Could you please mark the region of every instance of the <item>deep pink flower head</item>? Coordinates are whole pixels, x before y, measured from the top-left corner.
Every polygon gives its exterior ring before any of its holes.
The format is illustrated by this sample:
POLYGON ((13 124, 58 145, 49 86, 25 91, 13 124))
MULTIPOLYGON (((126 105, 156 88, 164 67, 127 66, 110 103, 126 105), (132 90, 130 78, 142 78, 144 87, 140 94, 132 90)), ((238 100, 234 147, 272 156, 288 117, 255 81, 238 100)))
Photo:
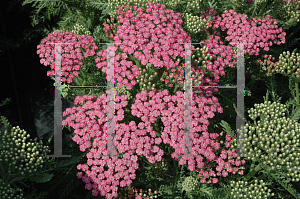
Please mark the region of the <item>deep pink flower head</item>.
MULTIPOLYGON (((192 105, 192 129, 193 139, 191 144, 194 157, 178 157, 184 155, 184 148, 185 144, 184 137, 184 110, 184 96, 183 92, 179 91, 173 96, 170 95, 166 89, 158 93, 157 90, 147 92, 146 90, 137 95, 135 103, 131 107, 131 113, 139 118, 152 130, 151 124, 155 123, 159 117, 163 124, 163 129, 160 138, 155 138, 156 132, 153 135, 153 141, 156 142, 155 139, 159 139, 158 145, 161 141, 165 144, 168 144, 176 150, 171 155, 172 158, 179 158, 179 164, 182 165, 188 161, 189 169, 192 171, 198 168, 207 170, 208 177, 211 176, 216 176, 209 164, 204 163, 214 161, 220 164, 225 164, 227 170, 225 171, 224 175, 228 172, 233 172, 233 170, 228 162, 224 162, 225 159, 235 156, 237 154, 231 151, 223 151, 219 154, 215 152, 220 148, 220 144, 218 141, 218 134, 212 133, 210 134, 207 132, 209 123, 208 118, 213 118, 216 112, 222 113, 223 111, 216 97, 208 97, 203 94, 193 94, 192 105)), ((230 148, 228 147, 235 142, 227 134, 225 139, 230 140, 224 147, 230 148)), ((197 170, 200 176, 201 170, 197 170)), ((218 181, 211 179, 216 183, 218 181)), ((203 183, 207 181, 204 178, 203 183)), ((223 167, 219 169, 222 171, 223 167)))
MULTIPOLYGON (((106 115, 108 108, 104 94, 98 97, 90 96, 77 97, 74 102, 78 106, 65 110, 64 116, 71 114, 63 121, 63 125, 69 125, 75 129, 73 140, 80 145, 80 150, 84 151, 89 148, 87 164, 78 165, 78 169, 85 172, 85 176, 78 174, 86 184, 86 188, 93 191, 93 196, 99 194, 108 198, 115 198, 118 194, 118 187, 130 186, 135 177, 135 172, 138 168, 137 159, 142 155, 146 157, 151 164, 161 160, 164 152, 159 146, 162 142, 174 148, 175 152, 171 154, 171 158, 178 158, 180 165, 188 164, 188 168, 192 171, 197 170, 202 183, 218 183, 217 175, 225 177, 230 173, 234 171, 230 164, 240 165, 246 162, 235 162, 225 161, 230 157, 237 158, 234 150, 224 150, 219 153, 219 148, 228 148, 235 142, 226 135, 227 143, 219 142, 219 135, 215 133, 208 133, 209 118, 213 118, 216 112, 222 113, 223 109, 218 102, 217 97, 194 93, 192 97, 192 121, 191 125, 193 138, 191 143, 193 155, 198 157, 184 157, 184 150, 184 108, 185 104, 183 92, 177 91, 175 95, 170 95, 167 89, 159 92, 155 89, 151 91, 143 91, 137 94, 131 109, 131 114, 141 119, 142 122, 129 121, 129 124, 122 123, 124 116, 124 109, 128 104, 125 95, 115 97, 115 135, 114 139, 117 155, 123 154, 123 157, 108 157, 106 147, 106 134, 107 128, 106 115), (160 136, 153 127, 159 116, 164 126, 160 136), (210 162, 215 162, 220 165, 216 168, 212 168, 210 162)), ((191 40, 178 24, 183 23, 178 14, 170 10, 164 10, 164 5, 148 3, 147 13, 143 13, 141 8, 134 7, 134 11, 128 9, 125 14, 120 7, 117 12, 119 23, 124 24, 119 26, 116 35, 112 36, 117 44, 115 48, 98 52, 95 60, 98 68, 107 74, 107 52, 115 54, 115 76, 118 88, 125 84, 129 90, 137 83, 134 78, 140 75, 138 70, 140 63, 144 65, 149 62, 159 69, 164 66, 173 73, 176 68, 178 74, 184 74, 183 67, 178 66, 180 61, 171 61, 170 56, 175 60, 184 57, 184 47, 178 43, 190 43, 191 40), (135 65, 126 59, 131 56, 136 59, 135 65)), ((211 49, 207 54, 213 56, 212 63, 207 62, 207 69, 219 75, 224 75, 224 66, 233 67, 235 60, 227 57, 234 57, 232 48, 226 48, 218 35, 210 36, 207 41, 200 43, 206 45, 211 49)), ((205 78, 205 83, 218 83, 218 76, 213 80, 205 78)), ((183 80, 182 76, 177 76, 178 81, 183 80)), ((125 8, 129 8, 128 4, 125 8)))
MULTIPOLYGON (((70 116, 63 120, 63 125, 67 125, 75 129, 74 132, 75 136, 71 139, 80 145, 80 149, 83 153, 88 147, 91 150, 86 155, 88 159, 87 164, 79 164, 77 168, 85 172, 87 174, 83 177, 80 171, 77 176, 87 183, 86 188, 90 190, 93 189, 93 195, 99 195, 110 197, 116 197, 117 195, 118 185, 122 187, 129 186, 135 178, 135 172, 138 167, 137 161, 137 157, 134 153, 136 148, 132 147, 137 145, 134 140, 130 145, 124 143, 124 140, 135 136, 129 132, 130 128, 129 125, 115 124, 116 135, 114 140, 117 148, 117 152, 123 153, 123 157, 109 157, 106 148, 106 134, 107 128, 106 115, 107 111, 106 94, 103 94, 98 97, 85 95, 83 96, 77 96, 74 103, 78 107, 67 108, 63 115, 66 116, 70 114, 70 116), (123 134, 124 138, 120 140, 120 139, 123 134)), ((116 96, 115 105, 116 114, 115 118, 115 122, 122 121, 124 117, 123 107, 127 106, 126 95, 116 96)), ((131 124, 132 128, 135 127, 131 124)))
POLYGON ((269 14, 265 19, 253 18, 249 23, 247 15, 243 15, 232 10, 226 11, 220 16, 213 16, 208 26, 211 27, 215 30, 219 28, 223 31, 227 30, 227 34, 228 36, 224 39, 231 42, 233 46, 237 48, 238 43, 244 43, 245 52, 254 55, 259 55, 259 48, 263 48, 265 51, 269 51, 269 47, 274 43, 279 45, 285 42, 285 37, 286 33, 282 31, 282 27, 278 28, 277 21, 276 19, 271 19, 269 14))
MULTIPOLYGON (((165 10, 166 5, 159 4, 153 5, 150 1, 146 10, 147 13, 143 13, 143 9, 126 5, 124 9, 127 10, 125 14, 122 10, 124 6, 119 6, 118 15, 118 21, 121 25, 117 26, 117 31, 115 36, 111 36, 114 40, 119 49, 138 60, 144 66, 149 63, 153 65, 156 68, 161 68, 166 67, 167 71, 174 69, 171 74, 178 79, 179 84, 184 85, 184 69, 180 64, 180 60, 183 59, 185 50, 183 43, 191 43, 191 39, 180 25, 184 22, 180 19, 181 14, 168 9, 165 10)), ((130 89, 137 83, 134 78, 140 75, 138 68, 142 68, 135 62, 125 60, 127 57, 117 55, 115 58, 115 77, 117 81, 117 86, 122 88, 124 76, 122 74, 128 74, 128 80, 127 89, 130 89)), ((107 51, 96 53, 100 57, 95 60, 98 68, 102 68, 103 73, 107 71, 107 64, 106 59, 107 51)), ((110 27, 104 22, 106 33, 110 27)), ((194 46, 192 46, 190 50, 194 50, 194 46)), ((118 52, 116 48, 114 52, 118 52)))
POLYGON ((42 60, 40 62, 46 66, 50 65, 52 71, 47 71, 47 76, 55 76, 55 43, 61 43, 61 67, 62 77, 61 81, 63 82, 72 83, 74 76, 78 76, 78 72, 83 64, 82 60, 83 58, 82 54, 82 50, 85 49, 84 57, 93 56, 98 48, 94 40, 91 36, 73 34, 73 33, 67 31, 62 33, 55 32, 53 33, 49 33, 47 38, 42 41, 41 40, 41 44, 37 46, 37 52, 42 60), (69 44, 62 44, 64 43, 71 43, 69 44), (53 44, 47 44, 51 42, 53 44), (70 72, 64 72, 68 70, 70 72))

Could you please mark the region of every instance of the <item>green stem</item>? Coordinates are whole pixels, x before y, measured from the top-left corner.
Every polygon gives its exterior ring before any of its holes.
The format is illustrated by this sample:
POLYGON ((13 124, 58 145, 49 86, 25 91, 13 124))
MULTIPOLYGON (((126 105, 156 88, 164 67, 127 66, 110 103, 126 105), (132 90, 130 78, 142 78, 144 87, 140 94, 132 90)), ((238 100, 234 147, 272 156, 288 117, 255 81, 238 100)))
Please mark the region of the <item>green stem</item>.
POLYGON ((251 171, 247 174, 249 175, 246 175, 244 179, 245 181, 249 181, 251 177, 253 177, 255 174, 256 173, 260 170, 262 169, 263 163, 262 162, 253 169, 254 163, 256 161, 253 161, 251 167, 251 171))
POLYGON ((251 16, 251 20, 252 19, 257 7, 257 5, 256 3, 252 14, 251 16))
POLYGON ((75 83, 79 86, 82 85, 79 80, 79 77, 74 77, 73 79, 75 83))
POLYGON ((298 82, 295 80, 296 96, 296 100, 298 101, 296 101, 298 108, 299 106, 299 93, 298 82))
POLYGON ((217 94, 220 95, 226 99, 233 104, 237 104, 231 100, 218 92, 217 94))
POLYGON ((129 58, 130 56, 131 60, 135 62, 135 64, 139 67, 137 68, 141 68, 141 66, 137 60, 138 59, 136 59, 131 55, 129 53, 129 58))
POLYGON ((0 164, 1 177, 2 175, 4 179, 4 183, 5 183, 9 180, 5 178, 7 178, 7 176, 6 174, 8 173, 6 172, 5 171, 1 165, 3 164, 0 164))
POLYGON ((173 197, 171 198, 175 198, 175 189, 177 182, 177 166, 174 159, 173 158, 173 162, 176 173, 175 181, 172 189, 173 197))
POLYGON ((165 77, 165 72, 162 73, 164 74, 160 77, 163 78, 165 77))
POLYGON ((294 98, 295 97, 293 92, 292 85, 292 80, 293 79, 289 78, 289 88, 291 92, 291 94, 294 98))
POLYGON ((86 71, 82 70, 81 72, 85 80, 86 78, 87 80, 87 75, 86 71))
POLYGON ((174 92, 175 94, 179 86, 177 83, 174 90, 174 92))
MULTIPOLYGON (((134 60, 134 63, 138 66, 136 67, 141 68, 141 66, 137 60, 138 59, 136 59, 131 55, 129 53, 129 57, 130 57, 133 62, 134 60)), ((142 88, 141 83, 139 83, 140 91, 142 91, 142 88)))
POLYGON ((8 184, 12 184, 19 181, 22 181, 25 177, 22 176, 22 177, 13 178, 12 180, 8 182, 8 184))
MULTIPOLYGON (((16 82, 15 79, 13 67, 12 58, 10 52, 10 47, 9 49, 8 45, 5 45, 8 55, 9 64, 11 71, 12 78, 14 90, 16 98, 17 106, 19 115, 19 119, 21 126, 22 130, 23 128, 22 117, 20 109, 19 98, 17 92, 16 82)), ((6 30, 4 24, 4 20, 2 18, 1 11, 0 14, 0 18, 3 30, 3 33, 5 39, 6 37, 6 30)))
POLYGON ((264 8, 266 3, 268 2, 265 2, 262 6, 261 4, 261 8, 259 12, 258 16, 261 16, 261 14, 263 10, 262 8, 264 8))

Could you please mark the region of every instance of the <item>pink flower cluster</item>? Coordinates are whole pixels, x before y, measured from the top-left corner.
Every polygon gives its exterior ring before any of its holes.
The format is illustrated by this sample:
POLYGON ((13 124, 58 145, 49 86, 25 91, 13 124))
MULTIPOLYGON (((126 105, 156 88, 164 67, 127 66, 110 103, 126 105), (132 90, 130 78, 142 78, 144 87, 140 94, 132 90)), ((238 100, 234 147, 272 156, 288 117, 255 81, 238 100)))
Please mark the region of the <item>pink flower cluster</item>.
MULTIPOLYGON (((233 150, 222 150, 218 158, 214 153, 220 148, 222 148, 219 143, 223 144, 223 141, 218 142, 218 134, 205 132, 200 140, 203 148, 199 151, 206 157, 207 161, 206 162, 211 164, 201 163, 197 170, 199 172, 198 177, 201 178, 200 183, 210 183, 212 182, 217 184, 218 180, 217 176, 227 177, 230 172, 237 173, 237 171, 240 175, 244 175, 243 170, 246 167, 238 167, 245 163, 245 160, 240 160, 236 152, 234 147, 233 150), (218 163, 218 166, 214 167, 216 170, 216 172, 212 170, 208 170, 214 162, 218 163)), ((230 148, 231 146, 235 144, 234 140, 226 133, 226 141, 224 144, 226 148, 230 148)), ((224 135, 222 131, 220 135, 224 135)))
MULTIPOLYGON (((132 6, 126 5, 123 9, 127 9, 126 13, 122 12, 123 6, 119 6, 118 15, 118 23, 122 24, 117 27, 116 36, 110 35, 123 52, 122 57, 117 55, 115 65, 120 68, 116 73, 116 78, 118 81, 118 88, 125 84, 129 90, 137 83, 131 79, 139 75, 138 67, 130 62, 126 61, 127 56, 126 53, 133 54, 136 59, 140 60, 141 64, 145 65, 150 62, 155 67, 161 68, 165 66, 170 73, 174 77, 183 85, 184 79, 183 75, 184 73, 183 67, 179 65, 179 58, 183 58, 185 49, 182 44, 187 43, 191 43, 191 38, 184 31, 181 26, 183 22, 180 18, 181 14, 168 9, 164 10, 166 6, 161 4, 157 4, 154 6, 150 1, 146 10, 147 13, 143 13, 143 9, 133 5, 134 10, 132 10, 132 6), (130 75, 128 79, 132 80, 131 83, 126 83, 125 74, 130 75), (128 71, 127 68, 131 69, 132 72, 128 71)), ((95 60, 98 68, 102 68, 102 71, 106 71, 106 51, 102 52, 97 52, 98 56, 102 57, 95 60)), ((110 26, 104 22, 106 33, 112 27, 112 23, 110 26)), ((193 45, 191 50, 195 50, 193 45)), ((165 81, 163 78, 161 81, 165 81)))
POLYGON ((55 43, 61 43, 63 48, 61 51, 61 61, 62 59, 61 67, 62 65, 61 72, 62 72, 61 76, 66 76, 61 79, 62 82, 72 83, 74 77, 79 75, 79 71, 84 62, 78 61, 83 59, 82 53, 82 49, 85 49, 84 57, 93 56, 98 47, 95 42, 91 36, 73 34, 73 33, 66 31, 67 32, 60 33, 56 32, 48 34, 48 37, 42 41, 40 45, 37 46, 37 53, 41 57, 40 63, 46 66, 51 64, 50 68, 54 71, 48 71, 47 76, 55 76, 55 60, 54 62, 55 54, 55 43), (53 44, 47 44, 51 42, 53 44), (71 43, 69 44, 63 44, 65 43, 71 43), (72 74, 68 73, 72 71, 72 74), (66 54, 69 52, 71 54, 66 54))
MULTIPOLYGON (((116 54, 114 58, 114 77, 117 81, 117 85, 120 89, 124 84, 130 91, 133 87, 133 86, 137 84, 137 81, 133 79, 141 74, 140 73, 137 65, 133 65, 132 61, 127 61, 127 56, 126 52, 121 54, 116 54)), ((108 73, 107 68, 107 48, 103 51, 104 52, 100 51, 96 54, 99 56, 95 60, 97 64, 96 65, 100 70, 102 67, 102 72, 107 73, 108 73)), ((114 52, 116 52, 118 48, 113 48, 114 52)), ((108 80, 108 75, 107 78, 108 80)))
MULTIPOLYGON (((128 125, 120 122, 124 119, 124 109, 128 104, 125 95, 116 96, 115 105, 116 112, 115 127, 116 134, 114 140, 118 154, 124 157, 108 157, 106 147, 106 115, 107 109, 105 93, 98 97, 90 96, 76 97, 74 103, 79 106, 67 109, 63 115, 71 115, 63 121, 63 125, 68 125, 75 129, 73 140, 80 145, 80 150, 84 151, 89 148, 87 164, 78 164, 78 169, 84 171, 85 176, 79 171, 78 175, 86 184, 86 189, 91 190, 95 197, 99 194, 108 198, 113 198, 117 197, 118 186, 124 187, 130 185, 135 178, 135 172, 138 168, 137 159, 142 155, 146 157, 151 164, 161 160, 165 152, 157 146, 163 143, 168 144, 176 150, 171 154, 172 158, 180 158, 179 164, 184 165, 188 161, 188 168, 192 171, 197 170, 202 183, 218 183, 217 175, 226 177, 229 172, 243 174, 242 168, 237 168, 246 161, 237 159, 234 150, 225 150, 218 152, 221 147, 217 133, 208 133, 209 118, 213 118, 216 112, 222 113, 223 109, 218 102, 218 98, 206 96, 202 93, 193 95, 192 115, 193 119, 192 126, 193 131, 192 152, 197 157, 181 157, 184 153, 184 97, 183 92, 179 91, 172 97, 166 89, 160 92, 156 90, 150 91, 143 91, 136 95, 136 99, 131 108, 131 115, 141 118, 142 122, 131 121, 128 125), (165 128, 159 136, 152 126, 160 115, 165 128), (217 168, 212 167, 213 162, 218 164, 217 168), (237 166, 232 169, 231 165, 237 166)), ((134 13, 131 9, 124 13, 121 6, 118 11, 120 23, 124 24, 117 28, 116 36, 111 35, 120 48, 121 54, 115 54, 115 72, 119 87, 126 85, 127 89, 132 89, 137 82, 133 78, 140 75, 137 65, 133 65, 132 61, 125 61, 131 53, 144 65, 150 63, 157 67, 165 66, 172 76, 183 82, 183 67, 179 66, 179 58, 184 58, 184 48, 177 43, 190 43, 191 39, 182 29, 180 25, 182 21, 179 13, 174 14, 172 10, 164 10, 164 5, 148 3, 147 13, 152 11, 152 15, 143 13, 141 8, 134 7, 134 13)), ((220 35, 210 35, 208 40, 199 43, 211 49, 207 54, 213 57, 212 62, 206 61, 207 69, 215 74, 215 79, 204 78, 205 83, 216 85, 219 79, 219 75, 225 75, 224 66, 233 67, 236 63, 236 56, 231 47, 226 47, 220 39, 220 35)), ((77 36, 68 33, 64 36, 54 32, 54 41, 58 36, 60 42, 74 43, 75 52, 79 53, 81 48, 86 48, 85 57, 95 54, 97 47, 93 42, 87 43, 92 45, 93 50, 89 50, 89 45, 85 46, 81 43, 86 37, 82 37, 80 41, 74 40, 77 36)), ((107 74, 107 50, 96 54, 100 56, 95 59, 98 68, 107 74)), ((227 134, 225 147, 229 148, 234 142, 227 134)), ((71 49, 66 48, 63 52, 71 52, 74 60, 76 56, 71 49)), ((198 71, 204 77, 203 71, 192 68, 193 72, 198 71)), ((51 48, 48 47, 48 57, 51 53, 51 48)), ((210 14, 215 13, 211 9, 210 14)), ((119 50, 115 48, 115 53, 119 50)), ((129 8, 128 4, 125 8, 129 8)))
MULTIPOLYGON (((122 187, 129 186, 135 178, 135 172, 138 167, 137 160, 139 155, 144 155, 151 164, 161 160, 165 152, 157 146, 162 143, 171 145, 176 151, 171 154, 172 158, 177 158, 184 153, 184 130, 183 121, 184 97, 182 92, 178 91, 175 96, 169 96, 167 89, 160 92, 155 91, 143 91, 137 94, 136 99, 131 108, 132 115, 139 117, 143 121, 138 124, 132 121, 128 124, 120 123, 124 117, 124 112, 122 108, 127 107, 126 95, 116 96, 115 107, 117 115, 115 119, 116 123, 115 129, 116 133, 114 140, 118 155, 123 154, 123 158, 115 157, 108 157, 106 147, 106 117, 107 107, 105 98, 105 94, 98 97, 90 96, 76 97, 74 102, 78 107, 68 108, 63 114, 64 116, 71 115, 64 120, 62 124, 71 126, 74 130, 75 136, 71 139, 80 145, 81 152, 91 148, 87 155, 88 160, 86 164, 78 165, 78 169, 83 171, 87 174, 82 177, 82 172, 78 172, 78 177, 82 178, 86 184, 86 189, 91 190, 94 196, 100 194, 109 198, 117 197, 118 185, 122 187), (165 128, 159 137, 153 129, 152 124, 154 124, 160 115, 165 128)), ((216 111, 222 114, 223 110, 215 97, 210 98, 194 94, 192 110, 193 120, 192 126, 194 139, 193 142, 193 153, 197 155, 196 159, 198 168, 204 169, 206 164, 203 160, 203 156, 209 161, 214 161, 222 163, 215 152, 220 148, 220 143, 208 139, 207 128, 209 124, 208 118, 213 118, 216 111), (198 134, 202 132, 203 138, 198 134)), ((191 171, 195 170, 195 157, 183 157, 179 160, 181 165, 186 164, 187 159, 191 171)), ((212 133, 210 136, 217 140, 218 134, 212 133)), ((215 178, 212 181, 216 183, 219 179, 215 178)), ((225 146, 230 147, 229 141, 225 146)), ((204 170, 198 170, 200 174, 204 170)), ((211 170, 209 174, 215 174, 211 170)), ((221 157, 226 153, 222 152, 221 157)), ((227 154, 232 154, 229 150, 227 154)), ((206 181, 201 179, 203 183, 206 181)))
MULTIPOLYGON (((212 8, 207 11, 202 11, 200 16, 203 18, 207 18, 211 15, 212 17, 211 21, 207 25, 216 31, 219 27, 223 31, 227 30, 227 37, 224 39, 233 43, 235 43, 231 46, 237 47, 237 43, 244 42, 245 52, 254 55, 258 55, 260 50, 258 48, 262 48, 266 51, 268 51, 270 46, 274 43, 279 45, 285 42, 285 37, 286 33, 282 31, 282 27, 278 28, 276 19, 271 19, 269 14, 265 19, 253 18, 251 22, 248 21, 247 15, 243 15, 232 10, 225 10, 221 16, 212 16, 212 15, 216 15, 218 11, 214 11, 212 8), (281 41, 277 40, 281 38, 281 41)), ((217 31, 217 36, 220 36, 217 31)))
MULTIPOLYGON (((230 150, 221 152, 220 157, 217 156, 216 151, 220 148, 220 144, 217 139, 219 135, 215 133, 211 133, 210 136, 212 140, 209 139, 209 133, 207 132, 209 123, 208 118, 213 118, 217 110, 221 114, 223 110, 216 97, 206 97, 202 94, 198 95, 194 94, 193 99, 192 113, 193 119, 192 125, 193 141, 193 145, 192 147, 195 157, 181 157, 179 161, 180 166, 186 164, 187 159, 189 164, 188 168, 193 172, 195 169, 196 161, 200 179, 202 172, 205 176, 201 179, 201 183, 205 183, 208 176, 206 176, 207 171, 204 171, 204 168, 209 171, 210 176, 215 176, 215 172, 209 166, 205 168, 207 162, 216 161, 219 165, 218 174, 221 176, 226 177, 226 173, 231 172, 236 173, 239 168, 235 166, 234 171, 229 164, 241 165, 239 159, 236 164, 232 158, 226 165, 227 171, 225 171, 221 174, 224 162, 228 155, 237 158, 237 154, 230 150), (198 133, 203 133, 201 138, 198 133), (206 157, 206 161, 203 161, 203 157, 206 157)), ((140 118, 144 122, 141 124, 148 126, 148 128, 152 130, 151 124, 157 121, 157 117, 161 116, 161 120, 164 125, 164 129, 161 134, 161 137, 164 144, 168 144, 176 150, 171 155, 172 158, 178 158, 179 156, 184 154, 184 120, 184 97, 182 92, 178 91, 175 96, 169 96, 167 89, 160 92, 152 91, 142 91, 139 95, 138 93, 135 103, 131 106, 132 114, 140 118), (148 95, 152 99, 148 101, 148 95)), ((229 141, 225 143, 225 147, 229 148, 231 144, 234 144, 230 136, 226 135, 226 139, 229 141)), ((214 183, 218 182, 218 178, 213 178, 214 183)), ((243 170, 240 170, 239 174, 243 174, 243 170)), ((242 164, 246 163, 243 159, 242 164)))
MULTIPOLYGON (((272 60, 270 59, 275 60, 275 57, 272 57, 270 54, 269 57, 266 53, 263 57, 265 58, 263 62, 260 58, 257 61, 265 66, 269 65, 268 67, 268 71, 271 72, 271 68, 274 73, 276 70, 276 68, 275 68, 279 63, 279 61, 275 62, 275 63, 271 61, 272 60)), ((267 74, 268 76, 271 74, 267 74)))
MULTIPOLYGON (((137 134, 132 133, 132 135, 128 134, 126 126, 117 124, 116 129, 117 135, 114 137, 116 142, 124 133, 125 136, 121 143, 115 142, 119 152, 123 154, 123 158, 113 157, 108 157, 106 147, 106 130, 107 126, 106 121, 106 114, 107 110, 106 99, 106 94, 102 94, 100 97, 90 96, 77 96, 74 102, 75 105, 83 105, 77 107, 67 108, 63 115, 66 116, 72 114, 61 123, 64 125, 68 125, 75 129, 74 131, 75 135, 72 139, 78 144, 80 145, 80 149, 83 153, 87 148, 91 148, 87 155, 87 164, 80 164, 77 168, 85 172, 87 174, 82 177, 82 172, 78 172, 78 177, 82 179, 86 183, 86 189, 90 190, 93 189, 92 193, 96 197, 99 193, 103 196, 107 196, 107 198, 117 197, 118 185, 122 187, 129 186, 135 178, 135 172, 138 167, 137 160, 137 156, 132 153, 135 148, 137 143, 131 144, 132 149, 129 151, 129 144, 124 143, 126 139, 133 137, 137 134), (105 169, 105 164, 109 168, 105 169)), ((126 95, 116 96, 115 105, 117 112, 115 119, 116 122, 123 120, 124 114, 123 107, 127 106, 126 95)))
POLYGON ((269 14, 265 19, 253 18, 251 23, 246 19, 248 19, 247 15, 238 14, 233 10, 226 11, 220 16, 214 16, 208 25, 213 27, 212 28, 216 30, 220 27, 222 31, 227 30, 227 35, 226 40, 232 42, 235 47, 241 42, 244 43, 245 52, 254 55, 258 55, 260 50, 258 49, 262 47, 265 51, 269 51, 269 46, 272 46, 273 43, 280 45, 280 44, 285 43, 285 37, 286 33, 282 31, 282 27, 278 28, 276 19, 271 19, 271 16, 269 14), (281 38, 281 41, 277 40, 281 38))

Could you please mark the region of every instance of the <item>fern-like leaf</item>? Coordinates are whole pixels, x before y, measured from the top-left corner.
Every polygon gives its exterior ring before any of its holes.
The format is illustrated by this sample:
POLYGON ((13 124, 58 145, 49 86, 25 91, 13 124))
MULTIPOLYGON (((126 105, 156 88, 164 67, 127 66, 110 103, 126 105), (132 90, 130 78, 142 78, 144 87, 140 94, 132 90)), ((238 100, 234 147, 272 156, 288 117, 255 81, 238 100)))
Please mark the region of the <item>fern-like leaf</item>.
POLYGON ((298 108, 293 110, 291 116, 290 114, 290 119, 297 121, 300 119, 300 107, 298 107, 298 108))
POLYGON ((42 173, 32 176, 29 177, 30 180, 38 183, 44 183, 50 181, 54 175, 53 174, 45 173, 42 173))
POLYGON ((234 139, 236 138, 236 134, 234 132, 231 128, 229 124, 223 120, 222 120, 220 124, 223 128, 223 130, 227 133, 234 139))
POLYGON ((0 107, 3 106, 7 105, 10 101, 11 103, 11 98, 6 98, 8 99, 3 100, 1 104, 0 103, 0 107))
POLYGON ((5 127, 8 133, 10 133, 12 128, 12 127, 6 118, 7 117, 1 116, 1 120, 5 127))

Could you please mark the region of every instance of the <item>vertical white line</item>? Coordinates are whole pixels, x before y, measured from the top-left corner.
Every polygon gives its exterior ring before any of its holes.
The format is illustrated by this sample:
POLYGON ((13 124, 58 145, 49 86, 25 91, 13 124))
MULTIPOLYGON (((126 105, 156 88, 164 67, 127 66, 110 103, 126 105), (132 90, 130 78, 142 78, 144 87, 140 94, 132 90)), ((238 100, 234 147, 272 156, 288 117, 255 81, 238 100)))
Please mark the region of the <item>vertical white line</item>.
POLYGON ((191 112, 192 102, 192 89, 191 68, 191 44, 189 43, 185 43, 185 77, 184 90, 185 88, 184 96, 185 100, 184 109, 184 131, 185 129, 184 136, 184 143, 185 147, 184 152, 184 156, 189 157, 193 156, 192 155, 192 145, 193 141, 192 126, 192 116, 191 112))
POLYGON ((71 157, 71 155, 62 155, 62 110, 61 89, 61 47, 62 43, 54 43, 55 45, 55 92, 54 113, 54 155, 46 155, 46 157, 71 157))
POLYGON ((239 156, 245 157, 245 151, 243 145, 241 147, 241 142, 244 142, 244 131, 245 123, 244 116, 245 118, 244 107, 244 100, 245 80, 245 70, 244 61, 245 63, 244 54, 244 44, 242 43, 238 43, 237 46, 238 49, 237 54, 237 113, 239 113, 236 117, 237 141, 237 152, 239 156), (241 134, 238 132, 242 132, 241 134))
POLYGON ((115 110, 114 103, 115 99, 114 86, 114 55, 115 57, 114 48, 114 43, 108 43, 107 46, 107 97, 107 146, 107 155, 111 157, 111 156, 116 157, 117 155, 114 142, 115 130, 115 125, 114 114, 115 110))

